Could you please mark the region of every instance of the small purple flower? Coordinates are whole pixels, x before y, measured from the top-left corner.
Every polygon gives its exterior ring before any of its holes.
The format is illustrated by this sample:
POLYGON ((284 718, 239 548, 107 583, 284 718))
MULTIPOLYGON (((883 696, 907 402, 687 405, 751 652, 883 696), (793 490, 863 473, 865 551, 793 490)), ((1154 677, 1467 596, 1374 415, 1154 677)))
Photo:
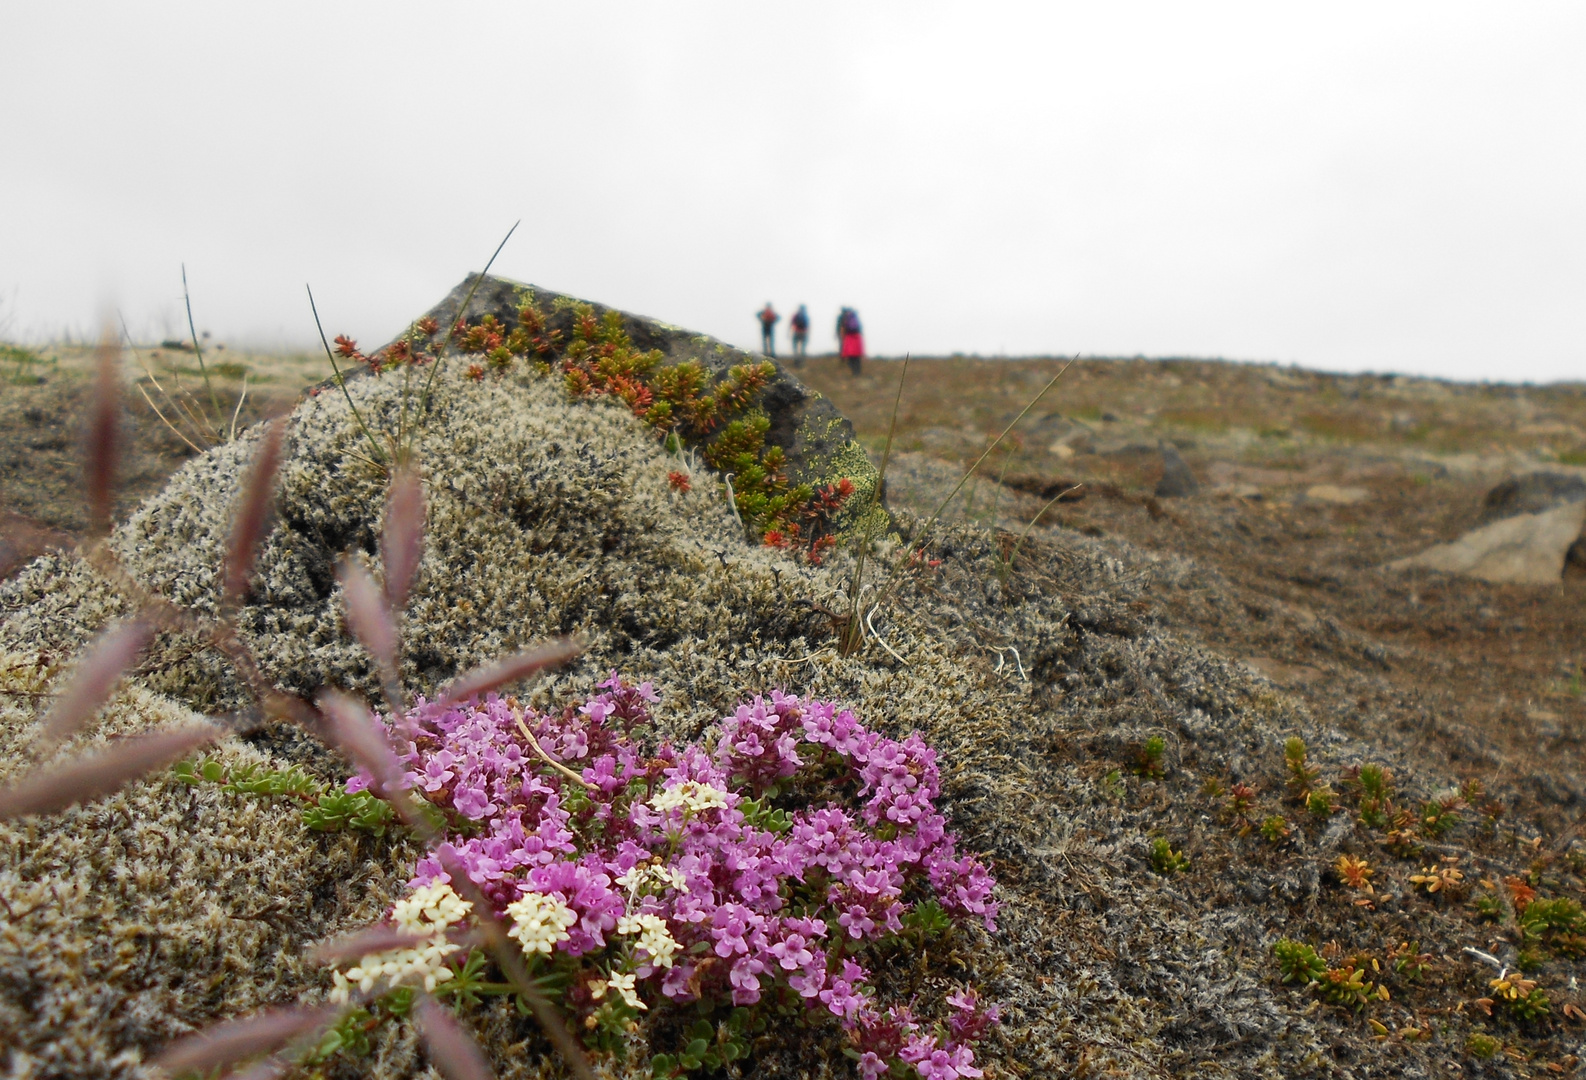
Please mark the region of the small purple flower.
POLYGON ((867 1051, 859 1059, 856 1066, 863 1080, 877 1080, 889 1070, 887 1064, 873 1052, 867 1051))

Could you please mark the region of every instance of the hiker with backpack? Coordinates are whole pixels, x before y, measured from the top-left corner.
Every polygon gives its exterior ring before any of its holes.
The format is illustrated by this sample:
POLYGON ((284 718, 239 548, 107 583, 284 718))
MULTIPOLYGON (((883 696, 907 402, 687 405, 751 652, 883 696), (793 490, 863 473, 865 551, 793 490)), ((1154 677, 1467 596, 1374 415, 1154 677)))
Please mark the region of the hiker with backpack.
POLYGON ((780 319, 780 315, 774 311, 771 301, 767 301, 763 309, 756 314, 760 322, 762 333, 762 353, 769 357, 774 357, 774 325, 780 319))
POLYGON ((839 341, 839 355, 848 362, 852 374, 856 376, 860 374, 864 350, 862 327, 856 310, 844 306, 839 314, 837 324, 837 334, 839 341))
POLYGON ((796 312, 790 319, 790 328, 791 346, 796 366, 800 366, 807 355, 807 343, 810 321, 806 305, 800 304, 796 312))

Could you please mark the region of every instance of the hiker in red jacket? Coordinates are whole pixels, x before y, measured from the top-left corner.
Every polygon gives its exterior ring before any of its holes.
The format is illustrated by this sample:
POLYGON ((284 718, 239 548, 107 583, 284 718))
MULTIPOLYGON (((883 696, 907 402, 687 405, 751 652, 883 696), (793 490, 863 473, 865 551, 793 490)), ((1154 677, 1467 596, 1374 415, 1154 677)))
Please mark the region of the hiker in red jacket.
POLYGON ((848 362, 852 374, 856 376, 860 374, 864 350, 862 328, 856 310, 844 306, 839 314, 837 324, 837 335, 839 339, 839 355, 848 362))
POLYGON ((762 329, 762 351, 765 356, 774 357, 774 325, 781 318, 774 310, 771 302, 767 301, 763 309, 757 313, 762 329))
POLYGON ((790 319, 790 330, 791 344, 795 365, 800 367, 807 354, 807 344, 810 321, 806 305, 800 304, 796 312, 790 319))

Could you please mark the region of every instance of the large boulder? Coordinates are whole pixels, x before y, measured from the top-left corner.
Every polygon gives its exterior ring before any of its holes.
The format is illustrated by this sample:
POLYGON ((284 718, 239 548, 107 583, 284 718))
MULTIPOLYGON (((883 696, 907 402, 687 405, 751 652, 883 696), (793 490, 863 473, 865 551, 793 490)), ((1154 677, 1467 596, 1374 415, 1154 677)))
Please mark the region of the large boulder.
POLYGON ((1572 502, 1538 513, 1522 513, 1502 518, 1468 533, 1453 542, 1436 545, 1417 554, 1387 564, 1393 570, 1422 569, 1456 574, 1494 583, 1556 585, 1563 572, 1568 554, 1580 537, 1586 518, 1586 502, 1572 502))
POLYGON ((1456 540, 1389 563, 1390 570, 1419 569, 1450 573, 1495 583, 1522 584, 1557 584, 1567 565, 1578 562, 1586 566, 1586 536, 1582 536, 1586 512, 1586 478, 1569 472, 1536 471, 1505 479, 1486 494, 1477 527, 1456 540))

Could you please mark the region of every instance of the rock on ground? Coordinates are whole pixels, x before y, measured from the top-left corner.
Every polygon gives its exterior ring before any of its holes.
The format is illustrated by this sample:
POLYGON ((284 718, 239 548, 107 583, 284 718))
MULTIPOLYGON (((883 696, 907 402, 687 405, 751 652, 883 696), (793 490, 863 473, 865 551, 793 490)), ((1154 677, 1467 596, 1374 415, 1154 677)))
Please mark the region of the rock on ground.
POLYGON ((1538 513, 1522 513, 1500 519, 1472 531, 1450 543, 1437 545, 1417 554, 1387 564, 1393 570, 1421 569, 1453 573, 1495 583, 1555 585, 1563 572, 1568 552, 1579 539, 1586 516, 1586 502, 1573 502, 1538 513))

